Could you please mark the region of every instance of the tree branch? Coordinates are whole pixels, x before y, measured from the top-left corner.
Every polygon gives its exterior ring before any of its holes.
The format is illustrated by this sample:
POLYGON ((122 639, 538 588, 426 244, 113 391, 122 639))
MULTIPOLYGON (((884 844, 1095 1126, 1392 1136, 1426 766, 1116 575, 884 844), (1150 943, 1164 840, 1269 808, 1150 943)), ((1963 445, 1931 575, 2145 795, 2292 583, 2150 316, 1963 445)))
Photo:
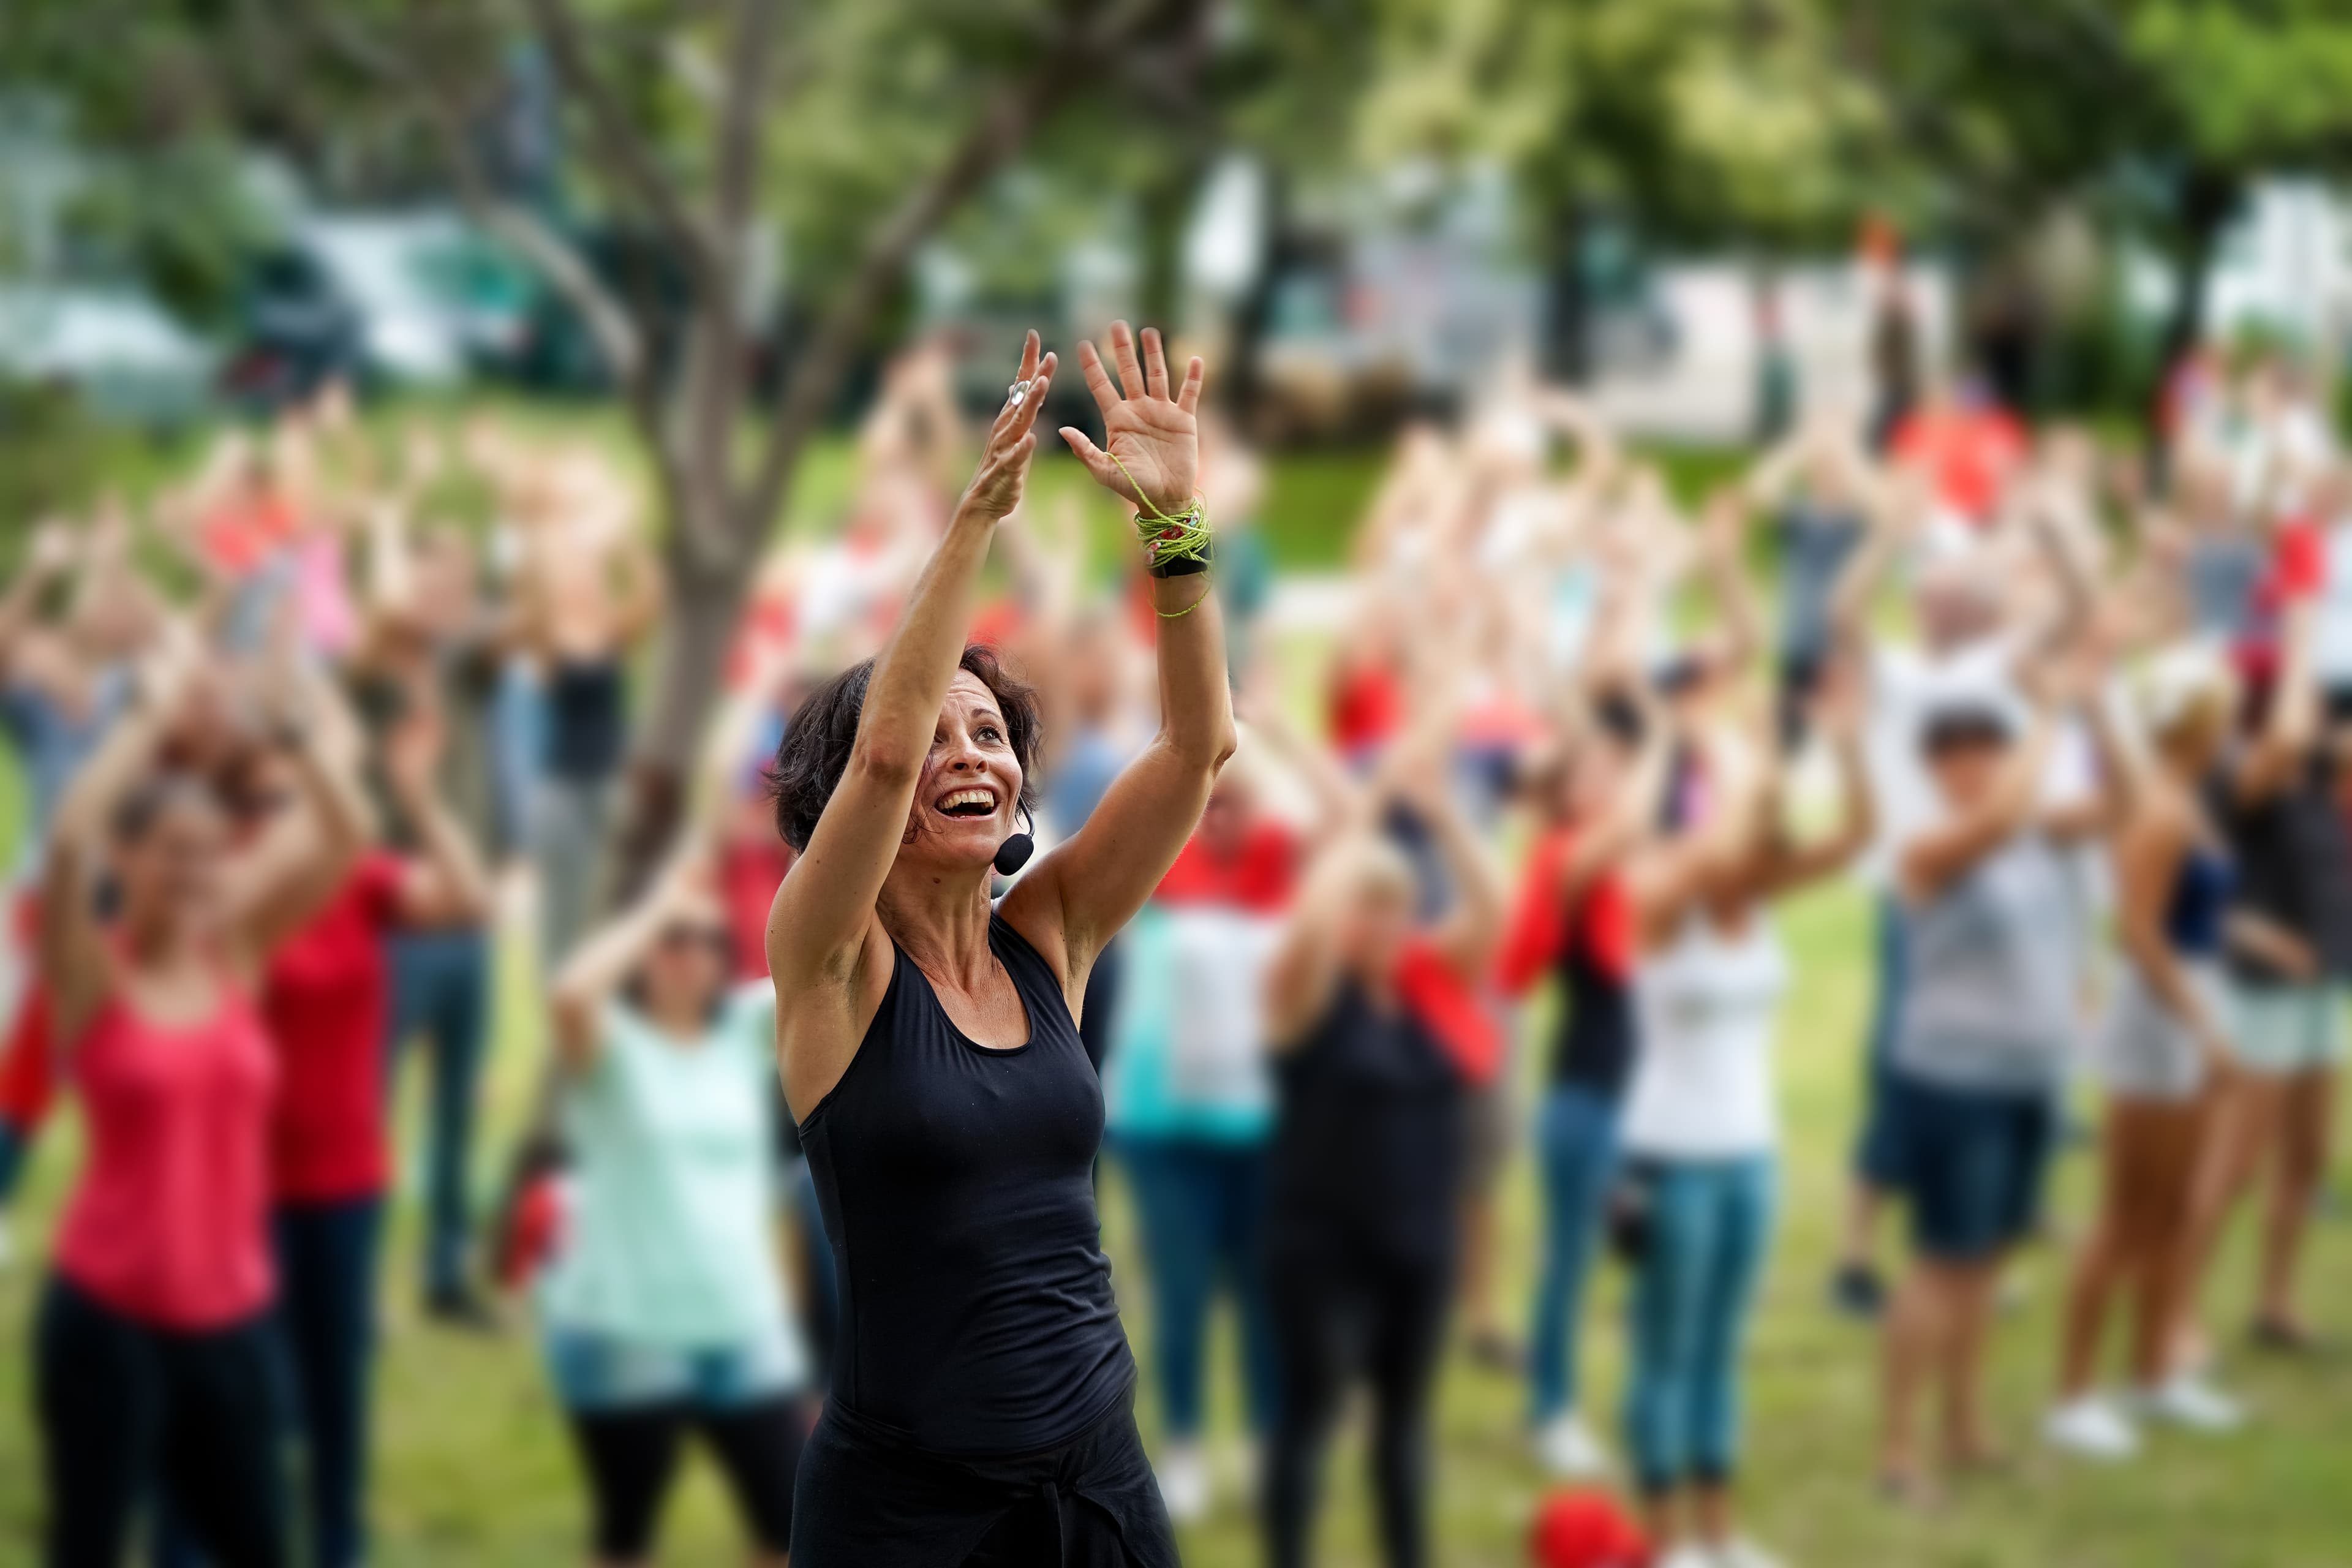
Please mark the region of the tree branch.
POLYGON ((881 306, 900 279, 914 250, 960 203, 1018 151, 1037 126, 1086 81, 1089 69, 1164 12, 1162 0, 1137 0, 1118 7, 1092 26, 1076 25, 1034 68, 1003 88, 984 106, 948 160, 912 191, 870 234, 853 276, 824 313, 824 326, 795 364, 780 396, 754 475, 733 512, 731 527, 747 536, 729 542, 740 550, 752 543, 772 523, 801 450, 825 413, 841 374, 881 306))
POLYGON ((507 243, 580 313, 610 372, 625 391, 640 388, 647 378, 642 331, 626 307, 607 289, 575 246, 530 209, 502 197, 493 189, 468 139, 465 110, 436 76, 398 48, 363 31, 334 0, 315 0, 299 7, 303 24, 326 47, 355 69, 388 86, 418 110, 434 135, 462 203, 478 222, 507 243))
POLYGON ((708 280, 719 268, 714 246, 728 243, 725 235, 714 237, 696 218, 679 195, 675 180, 660 167, 655 153, 592 59, 578 18, 567 0, 525 0, 536 27, 561 74, 581 103, 603 162, 617 184, 642 206, 665 242, 677 247, 688 265, 708 280))

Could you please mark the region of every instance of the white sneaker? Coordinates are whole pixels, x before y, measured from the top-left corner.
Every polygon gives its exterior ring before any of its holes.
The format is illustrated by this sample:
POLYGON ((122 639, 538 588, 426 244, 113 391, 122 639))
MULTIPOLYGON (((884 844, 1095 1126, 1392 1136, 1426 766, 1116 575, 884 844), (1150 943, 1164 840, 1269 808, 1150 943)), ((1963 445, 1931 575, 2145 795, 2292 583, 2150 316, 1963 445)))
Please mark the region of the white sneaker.
POLYGON ((2243 1424, 2246 1415, 2241 1404, 2200 1377, 2179 1373, 2155 1389, 2141 1391, 2137 1401, 2138 1408, 2149 1416, 2194 1431, 2215 1433, 2232 1431, 2243 1424))
POLYGON ((2118 1461, 2133 1456, 2138 1449, 2138 1435, 2131 1424, 2112 1403, 2097 1394, 2085 1394, 2054 1407, 2044 1419, 2043 1436, 2048 1445, 2082 1458, 2104 1461, 2118 1461))
POLYGON ((1211 1474, 1204 1454, 1197 1444, 1171 1444, 1154 1469, 1165 1509, 1173 1522, 1188 1524, 1199 1521, 1208 1513, 1212 1492, 1211 1474))
POLYGON ((1536 1433, 1536 1446, 1541 1464, 1549 1475, 1560 1479, 1591 1479, 1608 1476, 1612 1467, 1608 1452, 1578 1415, 1571 1412, 1555 1416, 1536 1433))
POLYGON ((1716 1547, 1711 1558, 1712 1568, 1782 1568, 1781 1562, 1745 1537, 1737 1537, 1716 1547))

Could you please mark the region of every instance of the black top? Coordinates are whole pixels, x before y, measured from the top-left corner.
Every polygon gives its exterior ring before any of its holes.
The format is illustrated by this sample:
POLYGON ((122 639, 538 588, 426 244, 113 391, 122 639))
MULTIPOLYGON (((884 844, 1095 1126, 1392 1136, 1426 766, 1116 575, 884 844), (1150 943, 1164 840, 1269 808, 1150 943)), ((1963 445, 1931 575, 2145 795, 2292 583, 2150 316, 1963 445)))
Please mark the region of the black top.
POLYGON ((552 776, 589 784, 608 778, 618 769, 625 746, 626 717, 624 671, 617 658, 560 662, 550 670, 546 685, 546 768, 552 776))
POLYGON ((999 916, 991 916, 989 946, 1013 983, 1029 1021, 1029 1041, 1010 1051, 980 1047, 950 1022, 925 975, 894 943, 894 972, 883 1002, 842 1080, 799 1124, 839 1281, 839 1321, 830 1396, 863 1425, 931 1453, 966 1457, 1016 1454, 1066 1441, 1087 1427, 1129 1387, 1136 1375, 1100 1243, 1092 1173, 1104 1127, 1103 1096, 1058 982, 1046 962, 999 916))
POLYGON ((1559 984, 1559 1015, 1549 1064, 1551 1082, 1574 1086, 1613 1104, 1627 1089, 1634 1062, 1638 1035, 1631 983, 1595 954, 1582 930, 1572 929, 1566 949, 1555 967, 1559 984))
POLYGON ((1408 1011, 1376 1007, 1355 980, 1344 981, 1328 1012, 1305 1040, 1278 1061, 1279 1110, 1272 1140, 1267 1225, 1278 1240, 1360 1247, 1403 1258, 1442 1256, 1451 1250, 1464 1154, 1460 1079, 1443 1047, 1408 1011))
MULTIPOLYGON (((2352 838, 2326 770, 2314 764, 2293 784, 2265 800, 2248 806, 2224 794, 2220 815, 2237 863, 2236 906, 2270 919, 2312 945, 2327 976, 2352 975, 2352 838)), ((2235 977, 2251 984, 2287 984, 2288 978, 2252 957, 2238 954, 2231 962, 2235 977)))

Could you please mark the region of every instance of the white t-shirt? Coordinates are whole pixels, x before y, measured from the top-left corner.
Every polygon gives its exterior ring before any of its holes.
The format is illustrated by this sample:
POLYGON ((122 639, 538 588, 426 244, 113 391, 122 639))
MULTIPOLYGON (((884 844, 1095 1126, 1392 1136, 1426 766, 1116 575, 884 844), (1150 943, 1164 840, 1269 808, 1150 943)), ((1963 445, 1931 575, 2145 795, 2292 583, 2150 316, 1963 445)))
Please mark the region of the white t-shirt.
POLYGON ((1771 1152, 1778 1141, 1770 1051, 1779 1003, 1789 981, 1786 958, 1768 919, 1753 913, 1735 934, 1695 915, 1671 947, 1642 956, 1635 970, 1634 990, 1641 1044, 1625 1111, 1624 1141, 1636 1154, 1695 1160, 1738 1158, 1771 1152))
POLYGON ((1928 718, 1940 708, 1965 700, 1982 703, 2021 721, 2025 707, 2012 673, 2012 647, 2008 639, 1995 636, 1941 655, 1913 645, 1874 644, 1870 654, 1869 703, 1864 751, 1876 807, 1877 838, 1857 867, 1860 876, 1876 889, 1893 888, 1896 848, 1937 819, 1943 808, 1920 744, 1928 718))
POLYGON ((2323 686, 2333 688, 2352 685, 2352 518, 2337 520, 2323 538, 2323 577, 2315 609, 2313 657, 2315 673, 2323 686))

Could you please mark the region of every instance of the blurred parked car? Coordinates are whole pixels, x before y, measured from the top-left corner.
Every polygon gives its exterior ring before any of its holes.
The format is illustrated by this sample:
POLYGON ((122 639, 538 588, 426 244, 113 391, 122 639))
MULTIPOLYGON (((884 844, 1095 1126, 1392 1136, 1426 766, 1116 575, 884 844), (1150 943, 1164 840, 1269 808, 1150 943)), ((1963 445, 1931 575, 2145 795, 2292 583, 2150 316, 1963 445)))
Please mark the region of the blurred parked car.
POLYGON ((142 294, 136 291, 37 285, 0 287, 0 379, 70 387, 88 409, 103 416, 142 423, 172 423, 195 416, 205 403, 215 361, 212 348, 142 294))

